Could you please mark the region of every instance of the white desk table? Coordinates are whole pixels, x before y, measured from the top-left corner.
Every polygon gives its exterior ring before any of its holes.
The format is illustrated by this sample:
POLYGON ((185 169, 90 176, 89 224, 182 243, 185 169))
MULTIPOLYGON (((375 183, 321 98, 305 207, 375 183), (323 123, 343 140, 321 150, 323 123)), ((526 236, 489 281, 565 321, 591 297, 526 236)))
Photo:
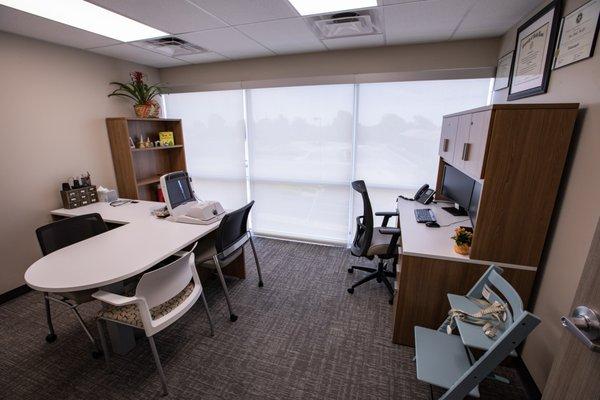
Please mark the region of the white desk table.
POLYGON ((137 203, 129 203, 115 208, 106 203, 97 203, 70 210, 60 209, 50 212, 56 216, 70 217, 92 213, 99 213, 105 221, 125 225, 56 251, 38 260, 28 268, 25 274, 25 282, 34 289, 46 292, 68 292, 102 287, 137 275, 215 230, 219 224, 203 225, 184 224, 158 219, 150 214, 151 210, 164 206, 164 203, 141 201, 137 203))
POLYGON ((454 252, 452 237, 457 226, 472 226, 468 217, 455 217, 441 208, 449 204, 424 204, 399 199, 397 205, 399 216, 399 223, 402 233, 401 259, 397 275, 397 295, 395 301, 393 342, 414 347, 414 326, 420 326, 436 329, 444 319, 449 308, 447 293, 465 294, 492 263, 505 269, 503 275, 517 290, 526 304, 536 273, 536 268, 532 266, 500 263, 489 260, 478 260, 454 252), (422 223, 417 223, 414 212, 418 208, 432 208, 440 228, 430 228, 422 223))
MULTIPOLYGON (((152 210, 164 207, 164 203, 141 201, 114 207, 106 203, 97 203, 70 210, 60 209, 50 212, 55 217, 70 217, 93 213, 99 213, 106 222, 123 226, 117 228, 58 250, 43 257, 30 266, 25 273, 25 281, 31 288, 44 292, 59 293, 98 288, 121 282, 148 269, 217 229, 219 222, 209 225, 196 225, 179 223, 158 219, 150 214, 152 210)), ((114 352, 125 355, 135 344, 133 329, 121 325, 107 324, 114 352)))

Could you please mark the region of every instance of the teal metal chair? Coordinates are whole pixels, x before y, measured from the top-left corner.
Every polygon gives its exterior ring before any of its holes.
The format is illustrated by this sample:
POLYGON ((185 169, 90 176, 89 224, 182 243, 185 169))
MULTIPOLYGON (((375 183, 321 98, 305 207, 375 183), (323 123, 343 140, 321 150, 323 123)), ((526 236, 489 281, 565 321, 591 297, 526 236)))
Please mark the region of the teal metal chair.
POLYGON ((415 326, 415 348, 418 380, 447 389, 440 400, 459 400, 467 396, 480 397, 478 385, 484 379, 493 375, 494 369, 506 358, 511 355, 516 355, 515 348, 522 343, 541 321, 537 316, 523 309, 523 304, 517 292, 501 275, 502 269, 495 266, 490 267, 466 296, 447 294, 451 307, 470 313, 475 313, 481 309, 481 299, 491 302, 497 301, 507 306, 507 318, 498 328, 498 334, 493 338, 487 337, 480 326, 471 324, 465 321, 448 319, 436 330, 415 326), (470 348, 480 349, 485 352, 476 360, 470 348), (459 335, 447 334, 448 325, 458 330, 459 335))

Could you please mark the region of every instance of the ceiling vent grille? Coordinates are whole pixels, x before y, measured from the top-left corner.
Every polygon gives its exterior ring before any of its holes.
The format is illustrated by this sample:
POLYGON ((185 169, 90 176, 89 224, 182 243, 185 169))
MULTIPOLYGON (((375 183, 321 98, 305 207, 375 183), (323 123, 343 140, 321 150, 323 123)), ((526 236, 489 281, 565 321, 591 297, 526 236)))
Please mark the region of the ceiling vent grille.
POLYGON ((146 49, 173 57, 203 53, 207 52, 207 50, 199 46, 194 45, 184 40, 177 37, 163 37, 161 38, 153 39, 137 42, 137 45, 146 49))
POLYGON ((312 19, 313 25, 319 36, 323 39, 328 39, 353 36, 373 35, 381 33, 381 29, 378 27, 379 21, 379 16, 376 9, 353 12, 345 12, 324 16, 319 16, 312 19))

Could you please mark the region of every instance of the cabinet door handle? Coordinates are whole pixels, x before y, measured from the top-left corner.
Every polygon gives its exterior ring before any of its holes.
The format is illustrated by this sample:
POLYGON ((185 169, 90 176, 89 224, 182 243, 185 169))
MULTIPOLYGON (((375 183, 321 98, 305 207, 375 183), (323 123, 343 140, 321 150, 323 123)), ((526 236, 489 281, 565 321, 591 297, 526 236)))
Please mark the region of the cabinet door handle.
POLYGON ((463 149, 461 159, 464 161, 468 161, 468 157, 469 153, 470 143, 466 143, 466 141, 463 145, 463 149))
POLYGON ((443 152, 447 152, 448 150, 449 139, 445 138, 443 141, 443 152))

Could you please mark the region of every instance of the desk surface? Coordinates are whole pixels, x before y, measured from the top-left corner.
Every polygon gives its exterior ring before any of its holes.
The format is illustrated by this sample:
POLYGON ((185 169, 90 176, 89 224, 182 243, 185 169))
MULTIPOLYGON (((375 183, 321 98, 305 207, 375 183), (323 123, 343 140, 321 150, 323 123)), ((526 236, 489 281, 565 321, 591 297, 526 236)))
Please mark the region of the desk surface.
POLYGON ((517 265, 480 260, 475 260, 463 255, 458 254, 453 251, 453 242, 451 238, 454 234, 454 229, 459 226, 472 226, 468 216, 455 217, 443 210, 449 204, 434 204, 424 205, 415 201, 407 201, 399 198, 397 205, 400 226, 402 233, 402 254, 412 256, 440 259, 485 265, 493 264, 502 267, 523 269, 536 271, 535 267, 517 265), (420 208, 429 208, 433 210, 440 228, 427 228, 424 223, 417 223, 413 210, 420 208))
POLYGON ((49 292, 65 292, 97 288, 129 278, 148 269, 157 263, 198 240, 218 227, 219 222, 209 225, 198 225, 179 223, 157 219, 150 214, 151 210, 161 207, 163 203, 142 201, 112 208, 108 203, 97 203, 71 210, 60 209, 52 211, 52 215, 65 216, 74 216, 97 212, 107 221, 125 225, 59 250, 41 258, 29 267, 25 274, 25 280, 30 287, 37 290, 49 292))

